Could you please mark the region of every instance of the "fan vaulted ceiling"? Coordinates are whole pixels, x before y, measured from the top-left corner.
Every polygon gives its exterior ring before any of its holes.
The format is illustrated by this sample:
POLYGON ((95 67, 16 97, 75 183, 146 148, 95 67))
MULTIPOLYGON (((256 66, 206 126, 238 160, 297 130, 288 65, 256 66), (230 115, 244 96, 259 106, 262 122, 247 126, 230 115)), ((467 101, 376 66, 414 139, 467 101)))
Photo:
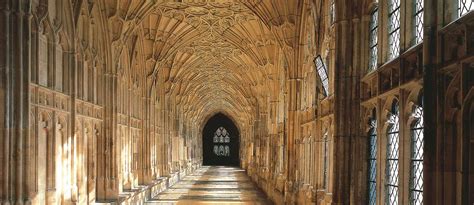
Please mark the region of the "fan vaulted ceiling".
POLYGON ((264 1, 210 0, 159 1, 125 0, 107 0, 105 5, 113 40, 122 45, 117 55, 124 55, 133 59, 129 69, 144 69, 142 74, 157 81, 161 81, 159 90, 173 96, 183 113, 199 122, 216 112, 223 112, 248 120, 260 99, 264 99, 275 86, 271 83, 284 75, 282 57, 283 50, 281 45, 292 46, 294 37, 284 35, 293 28, 296 6, 278 7, 273 6, 289 3, 285 1, 264 1))

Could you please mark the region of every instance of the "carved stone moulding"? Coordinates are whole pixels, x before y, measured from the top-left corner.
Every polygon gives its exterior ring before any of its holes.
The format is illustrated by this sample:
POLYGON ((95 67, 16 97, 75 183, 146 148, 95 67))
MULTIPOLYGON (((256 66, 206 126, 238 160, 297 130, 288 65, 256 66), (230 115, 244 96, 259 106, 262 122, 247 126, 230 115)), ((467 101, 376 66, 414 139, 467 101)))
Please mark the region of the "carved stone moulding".
POLYGON ((76 111, 78 115, 86 116, 89 117, 101 120, 103 119, 103 109, 101 106, 91 103, 79 100, 77 100, 76 103, 76 111))
POLYGON ((68 112, 70 111, 69 104, 70 97, 69 96, 57 91, 52 90, 32 84, 30 86, 30 103, 40 105, 42 106, 51 108, 68 112))

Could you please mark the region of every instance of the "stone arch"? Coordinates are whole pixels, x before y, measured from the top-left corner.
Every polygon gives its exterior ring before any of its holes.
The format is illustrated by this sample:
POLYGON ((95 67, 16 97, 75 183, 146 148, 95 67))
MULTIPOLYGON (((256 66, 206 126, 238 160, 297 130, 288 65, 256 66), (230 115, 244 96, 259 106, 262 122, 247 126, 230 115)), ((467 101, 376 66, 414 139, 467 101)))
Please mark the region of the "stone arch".
POLYGON ((243 127, 242 124, 237 121, 230 112, 222 109, 217 109, 219 110, 215 110, 206 115, 205 117, 200 120, 199 126, 201 131, 204 129, 205 123, 209 121, 209 119, 218 114, 221 113, 231 120, 235 126, 237 126, 239 132, 241 132, 243 127))

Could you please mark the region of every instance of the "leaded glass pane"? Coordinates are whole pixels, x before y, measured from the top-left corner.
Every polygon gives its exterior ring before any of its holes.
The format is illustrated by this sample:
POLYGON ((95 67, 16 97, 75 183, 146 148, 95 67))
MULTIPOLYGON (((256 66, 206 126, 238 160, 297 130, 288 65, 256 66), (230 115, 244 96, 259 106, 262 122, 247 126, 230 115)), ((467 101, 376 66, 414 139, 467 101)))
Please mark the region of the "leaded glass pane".
POLYGON ((424 145, 423 122, 423 110, 421 106, 416 106, 413 113, 415 120, 411 128, 411 161, 410 194, 410 203, 413 205, 418 205, 423 204, 423 157, 424 151, 423 149, 424 145))
POLYGON ((415 37, 415 43, 420 43, 423 39, 423 10, 424 0, 415 0, 415 10, 414 21, 415 29, 414 27, 415 37))
POLYGON ((461 16, 465 14, 474 9, 474 0, 458 0, 458 10, 459 16, 461 16))
POLYGON ((369 71, 374 70, 376 69, 377 63, 377 59, 378 51, 377 47, 378 43, 378 9, 376 9, 372 12, 371 17, 370 23, 369 44, 369 71))
POLYGON ((327 96, 328 96, 329 90, 329 84, 327 70, 326 65, 324 64, 320 55, 318 55, 315 59, 315 64, 323 87, 324 95, 327 96))
POLYGON ((400 48, 400 0, 390 0, 389 3, 389 30, 388 28, 389 34, 388 40, 389 46, 389 60, 396 58, 399 54, 400 48))
POLYGON ((393 205, 398 204, 398 197, 399 163, 399 113, 398 104, 394 103, 392 107, 392 111, 390 116, 388 122, 390 126, 387 133, 386 168, 386 185, 385 204, 393 205))
POLYGON ((375 116, 369 120, 369 124, 370 128, 369 133, 369 149, 368 166, 369 164, 368 171, 368 193, 369 205, 376 205, 376 166, 377 162, 376 160, 377 150, 377 146, 376 121, 375 116))

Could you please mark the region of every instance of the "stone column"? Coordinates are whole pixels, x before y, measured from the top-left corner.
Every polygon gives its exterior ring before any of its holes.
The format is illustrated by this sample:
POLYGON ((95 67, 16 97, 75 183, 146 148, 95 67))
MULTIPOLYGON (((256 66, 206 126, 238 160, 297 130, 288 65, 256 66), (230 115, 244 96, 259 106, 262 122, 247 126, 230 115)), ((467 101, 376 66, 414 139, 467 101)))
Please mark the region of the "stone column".
POLYGON ((353 173, 351 172, 352 162, 351 157, 352 149, 351 145, 359 133, 360 102, 359 79, 360 79, 357 65, 354 62, 354 46, 358 45, 354 43, 355 37, 354 32, 354 24, 358 24, 358 20, 351 19, 352 15, 352 1, 342 1, 336 3, 336 9, 338 14, 335 25, 335 63, 336 61, 334 76, 334 100, 335 104, 334 109, 334 124, 333 147, 337 148, 332 151, 333 161, 332 170, 329 187, 329 192, 333 192, 332 204, 350 204, 350 190, 351 180, 353 173))
POLYGON ((118 200, 120 190, 119 189, 120 180, 119 179, 118 172, 120 163, 119 144, 119 139, 116 139, 117 115, 116 105, 117 103, 117 77, 116 73, 110 70, 107 70, 104 77, 104 87, 105 91, 104 102, 104 133, 99 137, 97 146, 98 150, 97 151, 98 170, 97 175, 98 176, 97 183, 97 200, 102 201, 114 201, 118 200))
MULTIPOLYGON (((361 113, 360 97, 361 97, 359 88, 361 76, 364 75, 368 65, 364 58, 364 57, 368 56, 363 54, 368 52, 366 45, 361 45, 362 42, 367 43, 363 40, 366 33, 362 32, 369 27, 369 17, 365 15, 362 19, 358 17, 351 19, 353 42, 347 46, 351 46, 352 51, 352 69, 347 80, 348 85, 347 86, 351 88, 351 97, 347 103, 349 103, 349 110, 345 110, 350 114, 351 120, 351 131, 350 131, 352 138, 350 146, 351 146, 350 161, 354 161, 356 159, 361 159, 363 160, 367 158, 366 148, 367 140, 366 133, 360 131, 361 123, 367 123, 360 121, 361 113)), ((352 163, 349 168, 351 177, 350 182, 350 199, 351 204, 359 203, 360 202, 367 198, 367 192, 363 191, 366 186, 366 177, 363 175, 364 163, 352 163)), ((333 149, 338 149, 335 145, 333 149)))
POLYGON ((31 12, 31 2, 24 0, 7 0, 0 2, 0 30, 0 76, 0 112, 0 159, 1 163, 0 168, 0 202, 7 204, 20 204, 29 203, 35 193, 33 189, 35 184, 34 180, 31 176, 27 175, 29 169, 36 169, 27 162, 31 162, 28 158, 29 148, 31 140, 28 135, 29 125, 29 80, 30 68, 31 12))
MULTIPOLYGON (((143 113, 142 126, 142 143, 140 151, 141 157, 140 155, 141 160, 140 171, 139 184, 149 184, 152 180, 151 159, 151 151, 150 149, 152 145, 151 134, 153 128, 151 126, 151 119, 153 108, 150 102, 150 97, 146 96, 148 97, 144 97, 143 104, 143 109, 146 111, 143 113)), ((147 89, 149 88, 144 88, 147 89)))
MULTIPOLYGON (((436 181, 437 163, 436 151, 438 150, 436 137, 437 135, 437 120, 440 116, 437 107, 437 100, 426 100, 423 105, 424 123, 424 146, 423 175, 424 183, 423 198, 425 204, 438 204, 442 200, 439 198, 442 194, 437 195, 442 191, 436 181)), ((423 46, 423 68, 424 74, 423 78, 424 96, 425 99, 438 99, 437 95, 439 87, 437 84, 436 70, 437 44, 437 0, 426 0, 424 7, 424 23, 423 46)))
POLYGON ((297 68, 292 68, 296 70, 294 70, 289 79, 287 83, 289 88, 288 93, 289 98, 288 103, 288 118, 286 122, 288 127, 287 132, 286 144, 287 156, 287 168, 286 170, 287 180, 285 196, 287 203, 291 203, 295 200, 294 198, 297 190, 295 189, 297 160, 298 161, 296 140, 300 134, 300 122, 299 117, 301 84, 301 79, 298 74, 297 68))

